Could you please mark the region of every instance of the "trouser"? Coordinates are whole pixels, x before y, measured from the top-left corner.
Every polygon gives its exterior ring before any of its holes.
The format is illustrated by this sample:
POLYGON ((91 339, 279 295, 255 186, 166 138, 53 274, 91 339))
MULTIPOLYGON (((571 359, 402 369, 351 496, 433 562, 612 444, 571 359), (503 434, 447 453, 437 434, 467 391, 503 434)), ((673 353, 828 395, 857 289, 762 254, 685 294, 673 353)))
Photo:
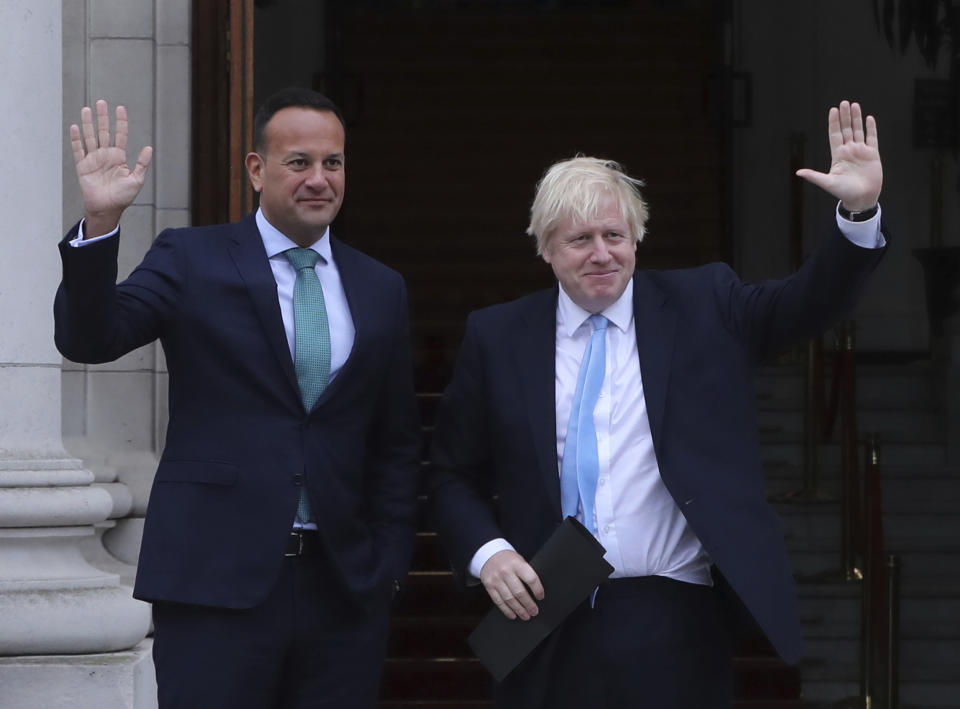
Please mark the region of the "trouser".
POLYGON ((522 664, 498 686, 497 704, 500 709, 584 709, 729 709, 732 705, 732 671, 733 635, 725 604, 716 588, 680 582, 657 576, 609 580, 600 586, 593 607, 587 602, 582 603, 527 661, 522 664))
POLYGON ((164 602, 154 603, 154 655, 160 709, 374 709, 388 639, 389 607, 374 613, 362 611, 344 598, 323 551, 310 555, 285 558, 279 575, 268 597, 255 608, 238 610, 164 602))

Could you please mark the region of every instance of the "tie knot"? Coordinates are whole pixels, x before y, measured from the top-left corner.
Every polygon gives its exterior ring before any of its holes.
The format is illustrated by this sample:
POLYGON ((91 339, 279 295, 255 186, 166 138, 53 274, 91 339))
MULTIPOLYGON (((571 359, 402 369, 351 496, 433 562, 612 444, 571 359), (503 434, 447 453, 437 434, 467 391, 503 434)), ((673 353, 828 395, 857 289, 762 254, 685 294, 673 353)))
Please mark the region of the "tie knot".
POLYGON ((607 318, 600 314, 594 314, 589 317, 590 322, 593 327, 594 331, 602 331, 606 329, 609 322, 607 318))
POLYGON ((319 254, 314 250, 307 248, 293 248, 283 252, 288 260, 297 271, 307 268, 314 268, 319 258, 319 254))

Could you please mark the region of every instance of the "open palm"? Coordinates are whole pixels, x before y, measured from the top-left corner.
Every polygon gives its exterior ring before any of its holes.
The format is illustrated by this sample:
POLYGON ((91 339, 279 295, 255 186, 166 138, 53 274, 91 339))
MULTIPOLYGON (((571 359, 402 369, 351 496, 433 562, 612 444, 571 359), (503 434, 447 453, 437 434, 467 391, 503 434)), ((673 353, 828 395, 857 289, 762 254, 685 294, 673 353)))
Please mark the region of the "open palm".
POLYGON ((882 187, 883 176, 878 144, 876 121, 872 116, 867 116, 864 124, 860 104, 843 101, 839 107, 831 108, 828 117, 828 133, 831 151, 831 166, 828 174, 808 169, 797 170, 797 175, 823 189, 841 201, 846 209, 852 212, 865 210, 876 204, 882 187))
POLYGON ((106 102, 101 100, 96 102, 97 116, 97 130, 95 134, 90 107, 84 107, 81 113, 82 130, 75 124, 70 126, 70 139, 87 219, 100 219, 117 223, 123 211, 133 202, 143 185, 147 168, 152 157, 152 148, 148 146, 142 150, 133 169, 128 166, 126 152, 128 129, 126 109, 122 106, 116 107, 115 142, 111 147, 108 111, 106 102))

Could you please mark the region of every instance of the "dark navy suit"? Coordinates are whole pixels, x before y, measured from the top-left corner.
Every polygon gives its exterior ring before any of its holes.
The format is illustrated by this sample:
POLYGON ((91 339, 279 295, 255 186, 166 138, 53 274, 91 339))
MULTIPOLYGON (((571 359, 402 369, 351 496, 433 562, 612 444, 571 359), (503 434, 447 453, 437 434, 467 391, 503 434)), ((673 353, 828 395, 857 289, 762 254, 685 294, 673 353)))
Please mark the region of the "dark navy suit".
POLYGON ((60 245, 65 274, 55 302, 57 348, 71 361, 105 363, 158 338, 162 343, 169 373, 169 425, 146 516, 135 594, 139 599, 238 609, 260 605, 278 580, 302 485, 307 487, 328 565, 326 583, 358 613, 386 610, 397 583, 405 580, 413 541, 419 446, 419 429, 412 381, 407 300, 403 279, 396 273, 335 239, 331 245, 356 330, 354 346, 345 364, 309 413, 304 410, 279 308, 276 285, 253 215, 234 224, 163 231, 131 277, 116 286, 118 237, 74 249, 65 242, 76 236, 76 226, 60 245))
MULTIPOLYGON (((635 326, 643 387, 657 461, 664 484, 717 567, 783 658, 795 663, 801 655, 801 638, 793 578, 779 521, 765 501, 754 401, 754 365, 766 356, 817 333, 850 308, 885 249, 869 250, 851 244, 834 228, 816 254, 792 277, 759 285, 743 284, 726 265, 714 264, 687 270, 663 271, 637 270, 633 280, 635 326)), ((504 536, 526 559, 531 557, 561 521, 555 414, 555 330, 558 291, 556 287, 471 314, 456 368, 437 417, 430 486, 439 533, 449 552, 455 572, 465 577, 470 559, 483 543, 504 536)))

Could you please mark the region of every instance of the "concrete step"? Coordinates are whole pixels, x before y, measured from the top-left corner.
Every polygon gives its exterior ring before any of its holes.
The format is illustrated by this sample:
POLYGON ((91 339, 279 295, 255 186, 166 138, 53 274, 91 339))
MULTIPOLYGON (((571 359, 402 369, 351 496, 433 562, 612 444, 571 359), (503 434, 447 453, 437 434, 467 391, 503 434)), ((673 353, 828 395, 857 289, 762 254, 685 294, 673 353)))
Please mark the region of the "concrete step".
MULTIPOLYGON (((939 406, 941 400, 940 371, 928 362, 897 365, 858 365, 856 389, 858 407, 886 406, 919 407, 939 406)), ((755 388, 758 404, 779 399, 785 399, 802 402, 805 389, 805 364, 764 366, 759 369, 755 378, 755 388)), ((825 392, 829 392, 833 369, 828 365, 825 369, 825 392)), ((802 409, 802 403, 796 408, 802 409)))
MULTIPOLYGON (((899 699, 901 709, 956 709, 960 704, 960 677, 954 668, 943 668, 936 667, 912 672, 910 676, 901 675, 899 699)), ((805 700, 832 704, 847 697, 856 696, 859 691, 859 664, 831 664, 819 662, 806 662, 801 665, 803 680, 803 695, 805 700)))
MULTIPOLYGON (((933 436, 896 434, 880 439, 880 467, 910 468, 917 471, 941 469, 947 466, 947 448, 944 441, 933 436)), ((766 468, 790 465, 799 469, 803 462, 803 443, 801 435, 792 433, 769 433, 761 436, 760 443, 761 460, 766 468)), ((840 446, 837 442, 820 445, 818 458, 821 466, 825 469, 840 469, 840 446)), ((859 451, 858 460, 862 460, 864 455, 862 444, 859 451)))
MULTIPOLYGON (((904 509, 911 505, 941 507, 960 503, 960 468, 943 466, 938 468, 921 469, 912 464, 901 466, 890 465, 884 459, 880 469, 881 488, 884 500, 898 508, 904 509)), ((789 491, 796 491, 802 487, 803 472, 799 464, 766 464, 764 472, 768 495, 774 497, 789 491)), ((840 468, 836 465, 821 465, 818 469, 818 488, 838 499, 840 495, 840 468)))
MULTIPOLYGON (((907 541, 902 548, 892 548, 887 551, 899 555, 904 566, 904 577, 908 578, 914 575, 922 577, 942 577, 947 580, 956 581, 960 576, 960 547, 945 548, 921 549, 907 541)), ((821 549, 812 548, 807 544, 792 544, 788 541, 787 548, 795 575, 801 578, 810 578, 822 573, 839 569, 841 560, 838 540, 834 543, 824 543, 821 549)))
MULTIPOLYGON (((942 413, 932 406, 921 408, 915 407, 907 408, 896 405, 869 407, 859 403, 857 410, 857 426, 859 431, 875 433, 882 440, 895 440, 904 436, 921 439, 943 440, 946 434, 945 421, 942 413)), ((787 433, 802 436, 804 429, 803 401, 778 400, 760 405, 758 412, 758 423, 762 437, 787 433)), ((839 437, 839 422, 832 431, 832 437, 839 437)))

